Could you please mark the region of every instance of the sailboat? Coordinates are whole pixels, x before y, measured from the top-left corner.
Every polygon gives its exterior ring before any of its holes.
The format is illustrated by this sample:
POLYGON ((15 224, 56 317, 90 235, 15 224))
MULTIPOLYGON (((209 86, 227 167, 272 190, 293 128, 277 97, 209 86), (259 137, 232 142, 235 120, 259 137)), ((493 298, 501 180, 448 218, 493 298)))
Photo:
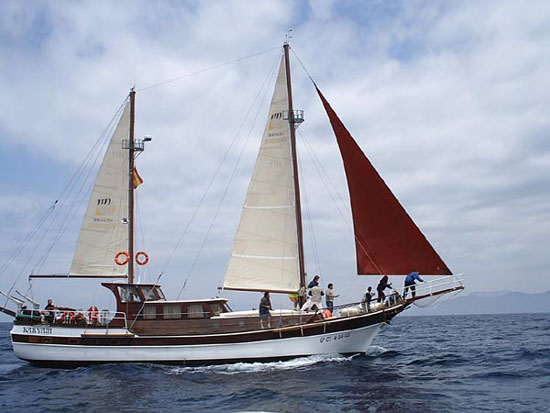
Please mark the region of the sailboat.
MULTIPOLYGON (((184 364, 279 360, 311 355, 365 353, 380 330, 396 316, 414 303, 464 289, 462 280, 451 272, 378 174, 319 89, 315 86, 333 129, 341 153, 350 195, 356 251, 357 271, 358 275, 404 275, 414 270, 424 275, 440 275, 438 279, 422 284, 415 296, 407 298, 395 293, 385 300, 368 306, 363 302, 348 303, 328 312, 324 308, 271 310, 270 325, 262 325, 258 311, 232 311, 227 298, 184 300, 168 300, 159 283, 140 283, 135 280, 135 265, 145 265, 150 257, 143 251, 134 251, 134 191, 140 180, 134 165, 135 156, 144 150, 146 139, 136 139, 134 133, 136 92, 132 88, 124 105, 97 176, 83 221, 69 274, 31 274, 29 278, 119 278, 123 281, 104 281, 101 285, 111 291, 116 301, 116 310, 99 310, 95 307, 78 310, 64 308, 26 309, 25 299, 3 293, 18 306, 16 312, 0 306, 2 311, 15 317, 11 337, 15 355, 36 365, 57 366, 115 362, 145 362, 184 364)), ((285 42, 265 129, 229 259, 223 289, 298 295, 301 305, 305 299, 306 281, 298 166, 296 150, 296 129, 303 120, 303 112, 293 108, 289 50, 289 44, 285 42)))

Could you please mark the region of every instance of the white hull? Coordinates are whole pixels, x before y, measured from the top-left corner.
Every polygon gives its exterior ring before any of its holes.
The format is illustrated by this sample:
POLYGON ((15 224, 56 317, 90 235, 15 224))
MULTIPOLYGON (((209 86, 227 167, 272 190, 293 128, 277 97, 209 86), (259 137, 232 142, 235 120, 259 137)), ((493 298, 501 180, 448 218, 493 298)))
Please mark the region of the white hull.
MULTIPOLYGON (((385 323, 380 323, 365 327, 333 333, 310 336, 281 339, 225 344, 134 346, 95 346, 46 344, 13 342, 14 353, 21 359, 38 362, 85 363, 118 362, 149 362, 184 363, 201 362, 210 363, 236 361, 280 359, 311 355, 360 353, 365 352, 385 323)), ((77 337, 85 331, 77 328, 52 328, 52 338, 59 335, 77 337)), ((14 326, 12 333, 22 334, 22 326, 14 326)), ((113 331, 109 334, 122 334, 125 330, 113 331)))

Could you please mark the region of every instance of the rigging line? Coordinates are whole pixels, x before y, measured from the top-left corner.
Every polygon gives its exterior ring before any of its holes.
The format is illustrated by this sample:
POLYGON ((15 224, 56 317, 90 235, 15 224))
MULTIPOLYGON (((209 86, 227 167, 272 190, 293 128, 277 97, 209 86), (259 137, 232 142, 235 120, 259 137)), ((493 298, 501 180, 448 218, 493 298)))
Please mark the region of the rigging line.
POLYGON ((296 59, 299 63, 302 68, 312 83, 316 86, 316 84, 311 75, 308 71, 305 66, 296 53, 295 54, 294 48, 291 48, 291 51, 296 59))
MULTIPOLYGON (((134 191, 135 195, 135 202, 137 219, 139 228, 140 236, 141 236, 142 248, 141 250, 146 251, 147 251, 143 229, 143 221, 141 217, 141 212, 140 205, 138 201, 138 191, 134 191)), ((148 278, 148 271, 147 271, 145 266, 142 266, 142 268, 144 275, 145 280, 149 279, 148 278)))
MULTIPOLYGON (((81 176, 83 175, 82 181, 72 202, 69 206, 66 213, 66 217, 61 224, 58 230, 46 251, 37 263, 37 271, 40 271, 48 257, 52 249, 75 219, 74 211, 83 201, 87 193, 84 189, 90 181, 98 163, 102 153, 104 153, 104 149, 110 141, 110 134, 103 138, 104 142, 100 145, 97 145, 98 149, 93 160, 90 162, 90 166, 81 170, 81 176)), ((70 192, 76 187, 76 181, 74 185, 70 192)))
POLYGON ((218 167, 208 184, 193 212, 183 232, 177 242, 156 281, 158 283, 172 260, 183 239, 190 227, 195 217, 218 175, 220 172, 229 154, 236 142, 244 125, 262 92, 270 78, 278 60, 278 57, 272 65, 258 92, 239 127, 234 135, 230 144, 224 154, 221 161, 218 163, 218 167))
POLYGON ((347 214, 348 220, 351 216, 347 208, 347 204, 343 197, 338 190, 338 189, 331 179, 330 176, 324 167, 322 162, 320 161, 312 147, 309 143, 304 134, 300 130, 299 132, 300 136, 312 159, 314 163, 316 162, 319 166, 321 171, 325 174, 326 182, 328 182, 341 203, 340 206, 347 214))
MULTIPOLYGON (((105 129, 103 133, 87 156, 85 160, 82 164, 78 174, 78 178, 74 180, 74 183, 68 192, 67 197, 73 192, 78 181, 82 181, 76 194, 66 213, 66 219, 64 219, 46 251, 36 264, 38 273, 47 259, 51 251, 57 242, 62 236, 66 230, 74 220, 75 216, 72 212, 76 209, 77 205, 80 205, 87 193, 84 189, 91 178, 101 155, 105 152, 105 148, 109 143, 117 123, 116 120, 120 118, 120 113, 125 104, 123 103, 115 115, 111 120, 108 128, 105 129), (95 150, 95 154, 92 160, 92 155, 95 150)), ((61 211, 59 209, 54 221, 61 211)))
MULTIPOLYGON (((342 208, 336 201, 332 195, 331 191, 329 190, 329 194, 337 209, 349 230, 352 233, 356 243, 358 245, 380 274, 384 274, 367 249, 368 248, 359 239, 355 233, 355 230, 360 231, 362 236, 361 230, 355 226, 351 227, 349 220, 349 210, 346 208, 340 209, 342 208), (346 218, 345 211, 348 213, 346 218)), ((345 205, 345 203, 329 176, 322 163, 318 159, 306 140, 304 135, 300 133, 300 135, 303 139, 306 148, 310 154, 310 156, 314 156, 318 160, 314 164, 318 174, 326 188, 329 189, 320 172, 321 169, 325 174, 328 181, 331 184, 334 191, 339 198, 341 203, 345 205), (317 165, 319 162, 319 168, 317 165)), ((353 220, 353 216, 351 216, 352 222, 353 220)))
POLYGON ((271 51, 280 49, 279 45, 278 47, 268 49, 255 53, 236 59, 229 61, 224 62, 213 66, 201 69, 197 71, 182 75, 172 79, 154 84, 149 86, 138 89, 137 92, 139 92, 147 90, 170 83, 175 82, 184 78, 189 77, 209 71, 210 71, 235 63, 254 57, 271 52, 271 51))
MULTIPOLYGON (((68 200, 68 198, 80 177, 83 173, 93 153, 100 144, 105 138, 105 133, 112 129, 113 122, 121 110, 126 100, 126 97, 124 101, 117 111, 115 115, 108 124, 100 136, 96 141, 77 170, 63 190, 61 195, 66 197, 68 200)), ((15 279, 9 290, 9 294, 14 289, 21 276, 29 265, 33 257, 46 237, 50 230, 56 222, 58 216, 63 208, 61 207, 54 210, 54 215, 45 231, 42 234, 30 255, 29 258, 15 279)), ((59 239, 71 221, 71 219, 67 219, 62 224, 63 231, 60 230, 51 243, 41 258, 36 263, 38 272, 40 271, 54 245, 59 239)), ((73 201, 71 208, 69 210, 69 214, 74 207, 76 201, 73 201)), ((60 196, 54 205, 63 197, 60 196)), ((97 155, 93 163, 97 163, 97 155)), ((82 190, 82 186, 81 189, 77 195, 77 198, 82 190)), ((88 178, 91 172, 88 172, 88 178)), ((99 150, 98 154, 102 152, 99 150)))
MULTIPOLYGON (((341 216, 353 235, 357 245, 358 245, 381 275, 383 272, 380 268, 367 249, 368 245, 367 246, 363 245, 363 244, 355 233, 356 230, 360 231, 361 235, 363 235, 361 230, 355 226, 356 225, 351 226, 349 220, 349 210, 346 208, 343 210, 348 212, 347 218, 346 215, 340 208, 341 208, 333 197, 331 191, 329 190, 329 194, 341 216)), ((322 164, 318 159, 313 151, 307 142, 304 135, 299 132, 303 140, 306 145, 305 146, 312 156, 313 155, 319 164, 320 169, 324 172, 329 183, 331 184, 332 188, 341 201, 341 203, 345 205, 345 203, 329 176, 322 164)), ((329 189, 328 186, 321 175, 316 163, 314 162, 317 171, 326 188, 329 189)), ((351 215, 351 219, 353 223, 353 215, 351 215)), ((363 236, 364 240, 367 238, 363 236)))
MULTIPOLYGON (((371 256, 367 250, 368 244, 365 247, 363 244, 358 238, 355 234, 354 230, 354 237, 357 245, 361 248, 373 265, 378 271, 381 275, 383 272, 379 267, 375 260, 371 256)), ((292 52, 302 68, 313 84, 316 89, 317 85, 313 78, 301 60, 296 53, 292 49, 292 52)), ((362 236, 362 231, 358 228, 356 229, 361 232, 362 236)), ((338 190, 336 192, 339 197, 338 190)), ((364 240, 367 238, 363 236, 364 240)), ((331 182, 329 177, 329 182, 331 182)), ((355 224, 354 227, 355 229, 355 224)))
POLYGON ((317 272, 320 276, 322 274, 316 239, 314 230, 313 223, 311 216, 311 211, 308 194, 304 171, 301 158, 297 158, 300 166, 300 174, 302 178, 303 184, 302 186, 304 190, 304 198, 306 210, 308 221, 308 227, 312 241, 314 259, 317 268, 317 272))
MULTIPOLYGON (((246 138, 238 157, 237 162, 232 172, 228 183, 218 205, 212 220, 205 237, 194 260, 184 283, 177 296, 178 300, 184 290, 189 279, 194 269, 202 251, 208 239, 211 230, 214 225, 215 221, 227 194, 235 175, 253 130, 260 112, 261 106, 259 105, 246 138)), ((278 59, 275 62, 262 87, 264 87, 263 95, 260 100, 260 102, 264 100, 268 90, 265 86, 268 82, 266 81, 274 76, 278 59)), ((250 107, 249 114, 252 109, 253 106, 250 107)), ((259 95, 260 95, 261 89, 259 95)))
MULTIPOLYGON (((6 261, 0 270, 0 277, 4 273, 11 264, 17 257, 30 241, 48 218, 59 202, 64 196, 67 191, 72 185, 73 182, 80 173, 81 167, 85 164, 87 159, 94 150, 98 142, 104 134, 109 128, 112 121, 111 120, 92 148, 86 156, 84 161, 77 169, 54 202, 46 211, 43 216, 39 219, 38 223, 25 238, 6 261)), ((120 110, 120 108, 116 111, 115 119, 120 110)))
POLYGON ((346 209, 340 204, 337 201, 333 195, 334 186, 332 187, 326 183, 330 180, 326 171, 323 166, 315 156, 314 153, 302 134, 299 135, 303 138, 304 146, 310 157, 312 158, 315 169, 327 191, 342 219, 353 234, 353 229, 349 221, 350 216, 346 213, 346 209), (326 176, 323 176, 322 172, 324 172, 326 176))
POLYGON ((7 269, 25 247, 39 230, 57 205, 58 201, 56 200, 46 211, 42 217, 39 220, 36 226, 29 232, 21 243, 17 247, 14 251, 7 259, 0 270, 0 277, 7 269))

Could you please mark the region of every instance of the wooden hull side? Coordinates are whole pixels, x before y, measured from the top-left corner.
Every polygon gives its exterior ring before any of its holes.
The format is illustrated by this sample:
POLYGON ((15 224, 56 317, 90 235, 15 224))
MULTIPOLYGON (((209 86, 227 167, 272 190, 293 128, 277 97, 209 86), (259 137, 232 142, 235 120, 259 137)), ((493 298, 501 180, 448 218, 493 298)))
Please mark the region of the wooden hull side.
POLYGON ((25 334, 22 326, 14 326, 11 334, 15 354, 20 358, 37 364, 54 365, 62 364, 81 365, 112 362, 150 362, 183 364, 196 363, 224 363, 238 361, 280 360, 296 357, 323 354, 345 354, 365 352, 382 327, 392 318, 404 308, 400 307, 392 310, 318 322, 292 327, 251 331, 238 333, 172 336, 137 336, 123 329, 109 334, 90 334, 83 329, 58 327, 47 333, 47 328, 39 332, 27 329, 25 334))

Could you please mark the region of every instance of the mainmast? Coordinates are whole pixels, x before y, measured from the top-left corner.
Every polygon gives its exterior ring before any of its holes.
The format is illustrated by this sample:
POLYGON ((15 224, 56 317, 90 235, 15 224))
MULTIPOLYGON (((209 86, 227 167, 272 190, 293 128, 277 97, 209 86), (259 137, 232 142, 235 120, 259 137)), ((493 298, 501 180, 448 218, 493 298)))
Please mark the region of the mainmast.
POLYGON ((296 145, 296 136, 295 132, 296 126, 296 121, 294 113, 293 106, 290 65, 289 56, 289 44, 285 42, 283 47, 284 51, 286 74, 288 98, 288 118, 290 126, 290 131, 291 153, 293 165, 293 175, 294 183, 297 235, 297 240, 299 267, 300 287, 305 287, 306 283, 305 278, 305 270, 303 246, 303 238, 300 194, 298 168, 296 145))
POLYGON ((128 187, 128 252, 129 256, 128 269, 128 280, 129 284, 134 284, 134 157, 135 147, 134 149, 135 139, 134 137, 135 133, 134 129, 135 123, 135 91, 133 87, 130 92, 130 117, 129 140, 128 151, 129 149, 128 168, 128 180, 129 178, 128 187))

